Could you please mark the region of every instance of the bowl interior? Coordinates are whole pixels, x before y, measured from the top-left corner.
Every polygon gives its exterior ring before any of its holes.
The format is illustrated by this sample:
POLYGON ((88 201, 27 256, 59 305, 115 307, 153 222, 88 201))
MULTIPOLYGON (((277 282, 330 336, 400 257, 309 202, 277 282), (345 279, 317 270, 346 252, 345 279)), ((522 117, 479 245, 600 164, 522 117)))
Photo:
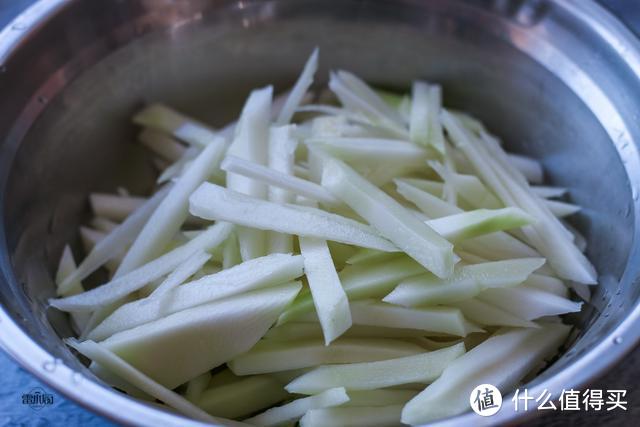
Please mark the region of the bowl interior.
MULTIPOLYGON (((602 285, 594 289, 593 305, 572 320, 580 327, 580 337, 545 376, 561 370, 614 327, 636 303, 638 292, 622 281, 635 233, 629 172, 611 138, 611 124, 602 120, 586 92, 567 78, 562 57, 551 66, 530 53, 531 46, 552 46, 567 35, 555 26, 566 11, 553 3, 522 18, 517 11, 494 6, 502 2, 437 1, 423 2, 307 1, 234 2, 219 2, 215 7, 196 1, 171 6, 179 18, 169 24, 152 20, 142 1, 130 2, 140 6, 119 26, 78 53, 88 57, 86 66, 66 65, 70 81, 56 85, 54 76, 42 87, 56 92, 52 99, 38 99, 45 107, 20 143, 12 162, 4 197, 4 226, 14 272, 8 275, 12 285, 1 291, 2 302, 41 345, 70 364, 77 364, 58 337, 71 334, 66 317, 46 309, 46 299, 54 295, 51 277, 64 244, 71 240, 78 251, 77 226, 88 217, 88 191, 113 191, 120 185, 139 195, 150 189, 155 175, 148 155, 135 142, 137 129, 130 123, 131 114, 147 102, 160 101, 217 127, 236 117, 250 89, 273 83, 279 92, 291 85, 313 47, 320 46, 321 67, 317 75, 322 85, 330 69, 349 69, 377 86, 405 91, 416 77, 444 85, 445 105, 468 111, 486 123, 489 129, 502 138, 508 150, 533 156, 544 164, 547 183, 569 188, 570 200, 584 207, 572 222, 588 239, 588 255, 597 268, 602 285), (120 34, 119 43, 104 43, 115 34, 120 34), (130 34, 122 29, 138 29, 130 34)), ((589 55, 589 44, 577 42, 574 55, 589 55)), ((615 78, 600 84, 614 86, 615 78)), ((581 70, 590 77, 593 69, 581 70)))

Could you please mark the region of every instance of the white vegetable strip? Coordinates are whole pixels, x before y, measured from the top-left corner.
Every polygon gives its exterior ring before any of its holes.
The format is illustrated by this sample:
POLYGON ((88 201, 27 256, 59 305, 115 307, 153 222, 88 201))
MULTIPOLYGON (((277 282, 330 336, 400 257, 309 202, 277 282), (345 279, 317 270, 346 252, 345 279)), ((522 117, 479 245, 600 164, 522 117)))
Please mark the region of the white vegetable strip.
POLYGON ((348 339, 342 338, 325 347, 323 340, 305 340, 289 342, 283 342, 272 340, 263 340, 247 352, 238 356, 227 364, 236 375, 249 375, 291 370, 312 367, 322 364, 368 362, 395 358, 417 354, 424 350, 419 346, 402 340, 380 339, 348 339))
POLYGON ((165 159, 173 162, 181 158, 186 150, 186 147, 164 133, 148 128, 144 128, 137 137, 140 143, 165 159))
POLYGON ((382 125, 400 133, 408 133, 403 119, 400 114, 383 101, 366 83, 351 73, 341 70, 336 73, 330 73, 329 87, 336 95, 344 106, 351 110, 363 112, 382 125))
MULTIPOLYGON (((297 179, 294 175, 295 153, 297 145, 297 141, 294 136, 295 126, 292 125, 277 127, 272 127, 270 131, 268 157, 268 166, 267 170, 276 172, 280 176, 285 176, 288 180, 292 178, 297 179)), ((268 232, 268 249, 270 253, 276 252, 285 253, 293 252, 293 236, 283 234, 274 232, 268 232)), ((269 183, 268 196, 269 201, 281 203, 293 203, 295 198, 292 192, 269 183)), ((262 166, 251 163, 252 166, 262 169, 262 166)), ((223 162, 223 170, 225 164, 228 159, 223 162)), ((231 171, 239 174, 239 171, 231 171)), ((241 163, 245 161, 239 159, 241 163)))
POLYGON ((366 220, 384 236, 430 271, 440 277, 446 277, 453 273, 453 266, 457 259, 453 252, 453 246, 430 228, 415 217, 392 198, 363 178, 345 164, 333 159, 324 161, 322 184, 366 220))
POLYGON ((320 239, 307 237, 299 237, 300 253, 304 257, 305 272, 318 317, 322 327, 326 346, 329 344, 351 327, 352 323, 348 300, 334 266, 326 241, 320 239))
POLYGON ((187 168, 189 168, 194 159, 200 154, 201 150, 199 147, 191 146, 187 148, 181 157, 164 169, 157 179, 157 184, 162 184, 169 181, 174 179, 181 175, 187 168))
POLYGON ((396 257, 396 254, 392 253, 384 252, 379 251, 365 248, 360 248, 355 251, 352 256, 346 259, 346 264, 354 265, 359 263, 366 262, 376 261, 381 262, 385 262, 396 257))
POLYGON ((216 384, 204 392, 201 398, 197 401, 197 405, 209 413, 216 414, 230 418, 238 418, 245 417, 278 403, 290 396, 284 389, 282 385, 275 380, 266 376, 253 376, 224 384, 216 384))
POLYGON ((451 362, 465 353, 464 344, 458 344, 453 346, 436 351, 398 358, 374 362, 356 363, 337 365, 321 366, 294 380, 285 387, 288 392, 295 393, 311 394, 336 387, 343 387, 349 390, 370 390, 404 384, 415 383, 429 383, 436 379, 451 362))
MULTIPOLYGON (((80 226, 79 231, 80 237, 85 254, 90 254, 98 244, 106 238, 106 234, 100 231, 88 227, 80 226)), ((126 247, 115 253, 110 254, 110 259, 104 262, 104 267, 108 270, 110 277, 115 273, 124 256, 126 251, 126 247)), ((99 265, 96 269, 100 267, 99 265)))
MULTIPOLYGON (((323 337, 323 333, 320 324, 316 321, 312 322, 294 322, 286 323, 271 329, 267 333, 263 338, 265 339, 282 341, 293 340, 319 339, 323 337)), ((342 335, 346 338, 412 338, 421 337, 425 335, 424 331, 417 329, 407 329, 384 327, 376 327, 361 325, 354 325, 342 335)))
POLYGON ((412 143, 393 139, 386 139, 357 137, 311 137, 304 142, 321 148, 332 155, 348 162, 373 162, 377 161, 392 162, 402 162, 423 165, 428 156, 427 151, 412 143))
POLYGON ((145 202, 145 198, 129 196, 122 196, 113 194, 97 193, 90 193, 89 199, 92 210, 96 216, 103 217, 118 222, 122 221, 127 218, 130 214, 141 206, 145 202))
MULTIPOLYGON (((334 121, 334 123, 340 123, 340 132, 333 132, 323 136, 354 136, 366 134, 370 136, 371 132, 380 136, 401 137, 409 136, 402 131, 393 130, 382 128, 376 125, 368 118, 359 113, 335 106, 319 104, 308 104, 298 108, 296 112, 303 112, 323 114, 328 116, 314 118, 314 121, 319 119, 324 120, 334 121)), ((314 136, 319 136, 318 132, 310 132, 314 136)))
POLYGON ((151 104, 134 116, 133 122, 140 125, 148 127, 155 130, 167 133, 181 140, 193 145, 203 147, 214 141, 217 136, 215 131, 209 127, 170 108, 161 104, 151 104))
POLYGON ((497 144, 490 144, 485 140, 477 138, 472 142, 468 133, 457 123, 455 118, 444 110, 442 116, 443 123, 456 146, 462 150, 483 180, 501 199, 507 205, 520 207, 537 218, 538 222, 534 226, 523 229, 527 237, 548 260, 550 264, 558 274, 564 278, 587 284, 597 283, 595 270, 591 264, 566 236, 568 232, 548 210, 538 197, 532 194, 526 183, 519 183, 517 172, 512 169, 505 159, 505 155, 497 144), (490 154, 485 151, 492 149, 490 154))
POLYGON ((544 203, 548 208, 556 217, 561 218, 572 215, 580 211, 581 207, 570 203, 554 200, 545 200, 544 203))
MULTIPOLYGON (((69 277, 76 270, 76 266, 71 249, 68 245, 66 245, 61 256, 55 278, 56 283, 65 283, 65 278, 69 277)), ((84 292, 84 288, 80 280, 75 280, 68 285, 66 289, 63 290, 59 284, 56 290, 58 296, 69 296, 84 292)), ((88 320, 87 313, 70 313, 76 330, 81 331, 88 320)))
POLYGON ((300 421, 300 427, 387 427, 397 424, 402 410, 402 405, 391 405, 387 406, 365 407, 338 407, 322 409, 316 409, 308 411, 300 421))
POLYGON ((524 281, 544 263, 544 259, 536 258, 525 258, 477 264, 457 267, 453 277, 446 279, 440 279, 430 274, 425 274, 407 279, 400 283, 390 294, 382 299, 386 302, 411 307, 415 306, 444 304, 466 300, 479 294, 484 289, 516 286, 524 281))
POLYGON ((462 301, 451 303, 451 305, 459 308, 466 318, 480 325, 493 326, 523 327, 530 328, 539 328, 537 324, 531 321, 523 319, 503 309, 478 299, 473 298, 462 301))
MULTIPOLYGON (((499 232, 489 235, 481 236, 461 242, 460 246, 469 251, 479 252, 485 254, 491 254, 494 259, 506 259, 516 257, 532 257, 541 256, 538 252, 514 237, 504 232, 499 232)), ((397 187, 399 193, 417 206, 429 217, 438 219, 449 215, 453 215, 463 213, 463 210, 411 185, 405 180, 395 180, 397 187)))
POLYGON ((411 105, 409 127, 411 141, 422 146, 432 146, 441 155, 445 155, 445 143, 439 118, 441 106, 441 90, 439 86, 431 86, 424 82, 420 81, 414 81, 412 88, 411 105))
POLYGON ((134 291, 172 271, 187 259, 199 251, 209 249, 219 244, 226 239, 234 226, 227 223, 218 223, 199 236, 185 244, 128 273, 121 276, 103 285, 81 294, 65 298, 50 300, 51 305, 63 311, 91 311, 116 301, 134 291))
MULTIPOLYGON (((381 297, 392 290, 401 280, 425 272, 424 268, 413 260, 405 256, 397 256, 396 259, 381 263, 363 263, 348 267, 342 270, 339 275, 343 288, 351 300, 381 297)), ((314 309, 313 302, 310 292, 304 290, 293 304, 279 318, 278 325, 294 320, 314 309)))
POLYGON ((566 298, 569 296, 568 287, 561 280, 554 277, 549 276, 540 274, 532 274, 523 284, 523 286, 536 288, 548 292, 553 293, 561 297, 566 298))
POLYGON ((211 376, 211 378, 208 384, 209 392, 212 388, 216 388, 220 386, 229 384, 237 382, 241 380, 241 378, 232 373, 229 369, 226 368, 211 376))
POLYGON ((251 348, 269 328, 282 310, 295 296, 301 288, 301 284, 293 283, 244 294, 221 301, 217 301, 178 312, 138 327, 120 332, 103 341, 102 344, 145 373, 166 387, 173 388, 206 371, 216 367, 251 348), (188 363, 174 363, 180 360, 188 360, 188 363))
POLYGON ((248 424, 259 426, 274 426, 289 421, 297 420, 310 410, 338 406, 349 401, 349 397, 343 387, 330 389, 316 395, 304 398, 297 399, 285 405, 272 408, 260 414, 245 420, 248 424))
POLYGON ((479 384, 487 383, 495 386, 504 393, 512 390, 523 377, 535 366, 546 357, 554 353, 566 338, 571 327, 561 324, 548 324, 541 328, 518 330, 495 335, 449 364, 440 377, 404 406, 401 421, 406 424, 417 425, 459 414, 469 410, 469 397, 473 389, 479 384))
POLYGON ((426 221, 426 224, 443 237, 450 241, 454 242, 496 232, 524 226, 535 222, 535 219, 518 208, 509 207, 495 210, 481 209, 461 213, 426 221))
POLYGON ((223 258, 222 267, 224 271, 243 262, 242 261, 239 249, 239 245, 236 233, 232 233, 224 244, 223 251, 223 258))
POLYGON ((207 371, 207 372, 197 376, 189 381, 187 384, 187 388, 185 391, 184 395, 186 399, 193 403, 199 399, 207 388, 211 379, 211 373, 207 371))
POLYGON ((533 193, 540 197, 545 198, 554 198, 561 197, 567 194, 568 190, 567 188, 560 187, 546 186, 538 185, 536 186, 532 186, 530 187, 533 193))
POLYGON ((488 302, 526 320, 533 320, 541 317, 581 311, 582 302, 576 302, 563 298, 552 293, 533 288, 521 287, 523 288, 505 289, 489 289, 481 293, 477 298, 482 301, 488 302))
POLYGON ((178 287, 171 291, 166 300, 153 300, 145 299, 132 302, 124 305, 119 308, 92 331, 89 337, 96 340, 103 339, 117 332, 135 327, 161 318, 170 314, 203 304, 242 293, 291 281, 297 277, 301 276, 303 271, 303 260, 301 256, 294 256, 287 254, 274 254, 248 261, 223 271, 208 275, 178 287))
POLYGON ((442 107, 442 88, 438 85, 432 85, 429 89, 429 112, 431 113, 428 118, 429 124, 429 140, 431 145, 441 154, 446 154, 446 144, 442 127, 440 120, 440 114, 442 107))
POLYGON ((405 403, 415 396, 418 392, 414 390, 392 389, 378 389, 374 390, 369 390, 349 391, 349 401, 342 405, 344 407, 379 407, 391 405, 401 404, 405 403))
POLYGON ((587 248, 587 241, 584 235, 582 234, 574 227, 568 222, 563 220, 562 222, 565 228, 570 231, 573 236, 574 243, 579 250, 584 253, 587 248))
POLYGON ((171 272, 167 277, 150 295, 153 298, 158 298, 185 282, 190 277, 203 267, 206 262, 211 259, 211 255, 203 251, 199 251, 193 255, 171 272))
POLYGON ((526 156, 511 153, 507 155, 510 162, 515 168, 519 170, 521 174, 525 177, 527 181, 531 183, 538 184, 543 182, 543 171, 542 167, 539 162, 533 159, 526 156))
POLYGON ((318 60, 319 52, 318 48, 315 48, 306 63, 301 74, 293 87, 276 120, 275 121, 277 125, 283 125, 289 123, 299 105, 312 84, 313 82, 314 75, 318 67, 318 60))
MULTIPOLYGON (((58 266, 56 277, 56 283, 65 283, 65 279, 70 276, 75 269, 75 263, 71 249, 67 244, 63 250, 58 266)), ((84 292, 84 289, 80 280, 73 280, 64 290, 59 284, 57 287, 57 294, 61 296, 73 295, 84 292)))
POLYGON ((397 251, 396 247, 368 226, 353 220, 317 209, 302 206, 277 204, 257 199, 204 182, 192 195, 190 199, 190 212, 195 216, 211 220, 226 220, 244 226, 302 236, 315 237, 385 251, 397 251))
POLYGON ((483 331, 466 321, 458 309, 445 307, 427 308, 406 308, 368 300, 366 301, 356 301, 351 304, 354 324, 384 327, 410 329, 421 329, 426 331, 461 336, 465 336, 471 332, 483 331))
POLYGON ((437 162, 429 162, 429 164, 447 184, 451 185, 460 196, 475 207, 479 208, 496 209, 504 207, 503 203, 493 194, 487 188, 476 176, 472 175, 457 174, 448 170, 437 162))
POLYGON ((200 184, 208 179, 218 167, 223 155, 225 144, 223 139, 215 138, 210 142, 173 186, 149 219, 130 248, 116 273, 116 277, 126 274, 158 256, 164 249, 173 237, 177 233, 188 216, 188 199, 190 195, 200 184))
POLYGON ((132 383, 135 386, 180 412, 194 419, 206 422, 229 426, 247 426, 243 423, 219 418, 211 416, 181 396, 155 381, 100 344, 91 341, 79 342, 74 339, 67 339, 66 343, 78 351, 85 356, 99 364, 110 371, 132 383))
POLYGON ((105 233, 109 233, 113 231, 119 224, 118 223, 105 218, 100 217, 96 216, 90 221, 90 225, 97 230, 105 233))
MULTIPOLYGON (((401 307, 391 304, 377 302, 373 300, 351 302, 351 312, 354 324, 389 328, 412 329, 418 329, 437 334, 445 334, 463 337, 472 332, 481 332, 484 331, 466 320, 457 308, 444 307, 414 308, 401 307)), ((299 319, 305 321, 312 321, 317 319, 313 313, 299 319)))
MULTIPOLYGON (((263 166, 267 164, 268 157, 269 134, 273 88, 270 86, 261 89, 257 89, 251 92, 244 106, 236 128, 234 140, 226 154, 236 156, 263 166)), ((264 231, 239 227, 238 236, 241 256, 244 261, 265 255, 267 250, 267 236, 264 231)), ((267 184, 228 172, 226 182, 229 189, 260 199, 266 199, 268 194, 267 184)))
MULTIPOLYGON (((323 187, 313 182, 302 179, 289 174, 285 174, 270 168, 246 161, 233 156, 227 156, 222 163, 221 168, 226 171, 238 174, 267 183, 276 189, 280 190, 284 189, 299 195, 333 206, 342 205, 341 201, 323 187)), ((287 198, 281 200, 270 197, 268 200, 281 203, 292 203, 293 199, 289 194, 287 198)))

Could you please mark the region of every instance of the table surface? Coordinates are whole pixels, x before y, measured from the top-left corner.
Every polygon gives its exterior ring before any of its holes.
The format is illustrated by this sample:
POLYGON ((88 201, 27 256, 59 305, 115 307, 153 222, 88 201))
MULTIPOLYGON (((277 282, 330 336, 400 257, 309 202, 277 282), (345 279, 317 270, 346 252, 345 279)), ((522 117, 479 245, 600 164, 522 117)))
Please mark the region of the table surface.
MULTIPOLYGON (((20 367, 0 350, 0 370, 2 378, 0 392, 0 426, 58 426, 108 427, 114 424, 65 399, 61 395, 44 385, 20 367), (22 395, 39 387, 54 396, 53 404, 37 409, 22 404, 22 395)), ((616 389, 627 389, 628 411, 570 412, 550 412, 526 423, 530 427, 554 427, 579 425, 586 427, 599 425, 616 426, 627 426, 640 419, 640 394, 636 386, 640 379, 640 349, 636 349, 610 372, 592 385, 593 389, 611 390, 616 389)), ((640 2, 636 0, 601 0, 604 4, 620 16, 636 33, 640 35, 640 2)), ((34 0, 0 0, 0 28, 4 27, 9 21, 34 0)))

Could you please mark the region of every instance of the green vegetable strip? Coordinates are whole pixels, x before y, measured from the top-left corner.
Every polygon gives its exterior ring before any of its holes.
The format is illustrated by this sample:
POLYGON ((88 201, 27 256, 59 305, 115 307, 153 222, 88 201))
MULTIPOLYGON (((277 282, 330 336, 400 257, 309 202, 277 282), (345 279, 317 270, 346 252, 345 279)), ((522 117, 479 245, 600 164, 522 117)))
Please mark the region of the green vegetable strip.
MULTIPOLYGON (((271 329, 267 333, 263 338, 270 340, 286 341, 291 340, 299 340, 318 339, 323 337, 323 333, 319 323, 316 320, 311 322, 295 322, 287 323, 271 329)), ((409 329, 386 327, 359 325, 354 325, 341 336, 345 338, 413 338, 425 336, 425 332, 417 329, 409 329)))
MULTIPOLYGON (((273 89, 270 85, 264 88, 252 91, 244 106, 235 131, 235 138, 226 153, 262 165, 266 165, 268 161, 268 151, 272 96, 273 89)), ((241 227, 237 230, 241 256, 244 261, 265 255, 267 251, 267 234, 262 230, 241 227)), ((266 184, 237 174, 228 173, 226 182, 229 189, 260 199, 266 199, 268 190, 266 184)))
POLYGON ((484 209, 479 209, 432 220, 426 221, 429 226, 443 237, 452 242, 469 239, 475 237, 500 231, 521 227, 532 223, 536 220, 518 208, 503 208, 494 210, 484 209))
POLYGON ((211 379, 211 372, 206 372, 190 380, 187 384, 187 388, 185 392, 185 398, 193 403, 201 397, 203 392, 205 391, 211 379))
POLYGON ((567 337, 570 327, 562 324, 548 324, 538 329, 529 329, 510 331, 505 331, 490 338, 455 360, 447 366, 441 376, 403 407, 401 422, 406 424, 417 425, 459 414, 469 410, 469 397, 472 391, 477 385, 485 383, 492 384, 504 393, 511 391, 528 372, 546 357, 554 353, 567 337))
POLYGON ((349 110, 363 113, 374 122, 393 132, 397 135, 405 138, 409 135, 402 118, 399 113, 391 108, 364 82, 354 75, 345 71, 339 71, 336 73, 330 73, 329 87, 336 95, 344 106, 349 110))
MULTIPOLYGON (((61 256, 55 278, 57 283, 65 283, 66 278, 73 274, 77 269, 70 246, 66 245, 61 256)), ((67 285, 67 289, 63 289, 61 285, 58 285, 56 291, 57 295, 62 296, 70 296, 84 292, 84 288, 80 280, 74 280, 67 285)), ((73 324, 77 331, 82 331, 89 319, 89 315, 86 313, 71 313, 73 324)))
POLYGON ((171 290, 185 282, 190 277, 200 270, 211 257, 211 255, 203 251, 199 251, 180 265, 172 272, 165 279, 150 295, 151 298, 157 298, 161 297, 171 290))
POLYGON ((261 180, 268 183, 271 187, 270 190, 274 190, 285 191, 287 198, 275 197, 270 197, 269 200, 273 202, 286 203, 292 203, 294 199, 292 192, 298 195, 308 198, 333 206, 339 206, 343 203, 321 186, 312 182, 296 177, 291 174, 286 174, 274 169, 266 167, 232 156, 227 156, 222 163, 221 168, 226 171, 242 175, 255 180, 261 180))
POLYGON ((138 138, 141 144, 148 148, 166 160, 174 162, 181 158, 186 150, 185 146, 164 133, 150 128, 145 128, 139 133, 138 138))
POLYGON ((237 426, 245 426, 247 424, 210 416, 206 413, 181 396, 153 380, 104 347, 92 341, 79 342, 73 339, 69 339, 65 342, 74 348, 82 354, 100 364, 114 373, 130 382, 137 387, 146 392, 182 413, 192 418, 209 423, 222 424, 232 427, 237 426))
POLYGON ((458 267, 452 277, 444 280, 428 274, 413 277, 403 281, 388 295, 382 301, 410 307, 424 305, 446 304, 466 300, 479 294, 482 290, 490 288, 516 286, 523 282, 544 263, 544 259, 536 258, 526 258, 501 261, 489 262, 458 267))
POLYGON ((388 304, 370 301, 360 301, 352 304, 352 313, 354 324, 409 329, 420 329, 431 332, 460 336, 465 336, 471 332, 477 332, 482 330, 466 321, 459 310, 445 307, 429 308, 410 308, 400 307, 388 304))
POLYGON ((322 184, 366 220, 384 236, 430 271, 440 277, 446 277, 452 274, 454 264, 457 260, 453 252, 453 246, 429 227, 415 217, 391 197, 364 179, 345 164, 337 160, 325 160, 322 184))
POLYGON ((195 146, 203 147, 214 141, 218 135, 213 129, 170 108, 161 104, 151 104, 134 116, 133 122, 139 125, 145 126, 155 130, 170 134, 179 139, 195 146))
MULTIPOLYGON (((458 336, 464 336, 472 332, 484 332, 480 328, 465 320, 458 308, 442 307, 427 307, 413 308, 401 307, 391 304, 382 303, 372 300, 351 302, 351 313, 354 325, 361 325, 405 329, 420 329, 436 335, 442 334, 458 336)), ((299 320, 306 321, 317 321, 316 313, 310 313, 299 320)))
POLYGON ((350 328, 352 323, 348 299, 343 289, 333 263, 326 241, 320 239, 300 236, 299 241, 301 254, 304 258, 305 272, 314 303, 322 327, 326 346, 350 328))
POLYGON ((274 254, 248 261, 220 272, 207 275, 201 278, 182 285, 169 292, 166 299, 143 299, 131 302, 120 307, 89 334, 90 339, 98 340, 106 338, 117 332, 138 326, 177 312, 206 303, 262 288, 276 285, 290 281, 302 275, 303 267, 303 261, 301 256, 294 256, 287 254, 274 254))
POLYGON ((200 374, 216 367, 253 347, 276 319, 278 315, 299 291, 301 286, 298 282, 247 293, 220 301, 216 301, 178 312, 140 326, 114 334, 100 343, 166 387, 173 388, 200 374), (188 360, 188 363, 175 363, 180 360, 188 360))
POLYGON ((261 200, 219 187, 213 184, 206 183, 193 193, 190 199, 190 210, 193 215, 210 220, 227 220, 236 224, 259 229, 274 231, 301 236, 312 237, 391 252, 398 250, 392 243, 382 237, 372 228, 366 225, 342 216, 326 212, 316 208, 287 204, 279 204, 261 200))
POLYGON ((587 259, 566 237, 567 230, 547 211, 536 196, 514 178, 515 172, 507 173, 504 169, 509 167, 506 161, 497 163, 503 153, 494 147, 493 153, 498 155, 493 157, 487 153, 480 139, 476 138, 472 141, 472 136, 459 125, 455 118, 444 110, 442 116, 443 123, 455 145, 464 153, 482 179, 502 200, 506 205, 519 207, 538 218, 538 223, 530 228, 526 227, 523 231, 541 253, 545 255, 554 269, 564 278, 587 284, 596 283, 595 271, 587 259))
MULTIPOLYGON (((473 238, 459 243, 459 247, 476 255, 481 255, 488 259, 507 259, 515 257, 532 257, 541 256, 538 252, 514 237, 504 232, 498 232, 473 238)), ((421 209, 425 213, 430 217, 439 219, 446 216, 459 214, 465 211, 409 184, 403 180, 396 180, 398 192, 421 209)))
POLYGON ((151 216, 131 246, 116 273, 116 278, 130 272, 160 255, 167 245, 182 226, 188 215, 188 199, 191 193, 217 169, 222 158, 224 147, 224 140, 216 138, 207 146, 171 189, 151 216))
POLYGON ((394 162, 400 162, 423 165, 428 156, 428 152, 412 143, 393 139, 388 139, 360 137, 313 137, 307 139, 305 142, 310 145, 317 146, 332 155, 343 160, 351 162, 371 162, 375 161, 394 162))
MULTIPOLYGON (((295 179, 294 174, 295 152, 297 144, 297 140, 293 137, 294 126, 290 125, 271 128, 269 138, 268 161, 268 168, 265 169, 279 173, 290 179, 295 179)), ((268 240, 268 252, 293 253, 293 236, 280 233, 269 232, 267 236, 268 240)), ((294 194, 287 190, 270 184, 268 191, 268 200, 273 202, 286 203, 291 203, 295 201, 294 194)), ((261 170, 264 166, 251 163, 261 170)), ((237 159, 241 162, 247 162, 242 159, 237 159)))
MULTIPOLYGON (((392 290, 401 280, 425 272, 424 268, 413 260, 405 256, 398 256, 394 259, 381 263, 364 263, 347 267, 341 271, 339 275, 343 288, 350 300, 363 299, 381 297, 392 290)), ((303 291, 293 304, 278 318, 278 325, 297 319, 313 310, 313 301, 311 295, 308 291, 303 291)))
POLYGON ((336 407, 324 409, 316 409, 308 411, 300 421, 300 427, 342 427, 346 426, 353 427, 386 427, 398 424, 403 405, 388 405, 390 406, 360 407, 336 407))
POLYGON ((334 388, 312 396, 295 400, 282 406, 275 407, 255 416, 245 420, 248 424, 259 426, 274 426, 289 421, 297 420, 310 410, 338 406, 349 401, 349 397, 344 388, 334 388))
POLYGON ((450 304, 459 308, 466 318, 480 325, 493 326, 521 327, 530 328, 536 328, 540 327, 536 323, 524 319, 506 311, 501 308, 484 301, 479 300, 474 298, 456 302, 450 304))
POLYGON ((424 351, 420 346, 405 341, 388 339, 350 339, 342 338, 325 347, 323 340, 305 340, 286 342, 263 340, 249 351, 238 356, 227 364, 236 375, 248 375, 284 371, 312 367, 322 364, 363 362, 383 360, 416 354, 424 351))
POLYGON ((229 418, 239 418, 246 417, 258 411, 263 410, 286 399, 289 395, 280 383, 267 376, 253 376, 217 386, 204 391, 201 397, 195 403, 206 412, 229 418))
POLYGON ((276 120, 275 119, 276 125, 284 125, 290 122, 297 108, 300 104, 313 82, 314 75, 318 67, 319 48, 315 48, 305 64, 304 68, 281 109, 276 120))
POLYGON ((89 196, 89 200, 91 208, 95 215, 106 218, 113 221, 119 222, 124 220, 145 203, 146 199, 142 197, 132 196, 125 196, 101 193, 91 193, 89 196))
POLYGON ((356 363, 337 365, 321 366, 294 380, 285 387, 289 392, 294 393, 312 394, 335 387, 343 387, 349 390, 370 390, 404 384, 417 383, 428 383, 434 381, 452 361, 464 354, 465 350, 463 344, 459 344, 431 352, 393 359, 374 362, 356 363))
POLYGON ((375 390, 370 390, 350 391, 349 396, 350 400, 343 405, 343 407, 381 407, 405 403, 419 393, 415 390, 393 389, 377 389, 375 390))
POLYGON ((220 222, 189 242, 124 275, 98 287, 80 294, 60 299, 53 299, 49 301, 52 306, 64 311, 91 311, 117 301, 147 284, 167 274, 172 271, 189 258, 200 251, 212 248, 223 242, 231 233, 233 226, 227 223, 220 222))
POLYGON ((572 215, 580 211, 582 207, 569 203, 560 201, 552 200, 546 200, 542 203, 544 203, 553 215, 559 218, 561 218, 572 215))
POLYGON ((488 302, 524 319, 529 320, 534 320, 542 317, 581 311, 582 302, 575 302, 566 298, 561 297, 552 293, 533 288, 521 287, 523 288, 505 289, 488 289, 479 295, 478 299, 482 301, 488 302))

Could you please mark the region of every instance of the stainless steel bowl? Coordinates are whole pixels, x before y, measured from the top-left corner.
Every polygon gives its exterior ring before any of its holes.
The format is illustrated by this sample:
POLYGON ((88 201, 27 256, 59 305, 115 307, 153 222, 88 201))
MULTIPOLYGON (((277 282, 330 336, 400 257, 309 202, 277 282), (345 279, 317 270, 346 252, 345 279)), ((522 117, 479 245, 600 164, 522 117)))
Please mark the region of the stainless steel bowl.
MULTIPOLYGON (((161 100, 214 125, 221 125, 237 113, 250 88, 272 82, 281 90, 291 83, 312 47, 321 46, 322 77, 329 68, 349 68, 372 82, 392 88, 406 88, 412 79, 423 78, 444 84, 447 105, 461 107, 480 117, 516 151, 538 157, 545 165, 549 182, 570 188, 572 199, 585 208, 574 223, 589 239, 589 256, 599 270, 601 285, 594 291, 593 307, 574 319, 578 330, 564 355, 527 387, 536 395, 546 388, 556 395, 564 388, 581 388, 612 366, 637 343, 640 333, 640 254, 637 240, 640 178, 640 44, 615 18, 589 0, 427 0, 274 0, 270 1, 144 0, 40 0, 0 34, 0 174, 2 217, 0 343, 16 360, 42 380, 79 403, 116 421, 137 425, 187 425, 185 419, 133 401, 98 382, 66 348, 59 337, 71 334, 66 318, 46 307, 46 299, 54 294, 51 273, 65 241, 76 239, 76 227, 87 214, 86 197, 89 190, 113 190, 119 183, 141 193, 151 184, 151 168, 140 149, 133 144, 135 130, 127 118, 146 101, 161 100)), ((480 420, 469 414, 442 421, 442 425, 513 423, 525 415, 506 406, 496 416, 480 420)))

